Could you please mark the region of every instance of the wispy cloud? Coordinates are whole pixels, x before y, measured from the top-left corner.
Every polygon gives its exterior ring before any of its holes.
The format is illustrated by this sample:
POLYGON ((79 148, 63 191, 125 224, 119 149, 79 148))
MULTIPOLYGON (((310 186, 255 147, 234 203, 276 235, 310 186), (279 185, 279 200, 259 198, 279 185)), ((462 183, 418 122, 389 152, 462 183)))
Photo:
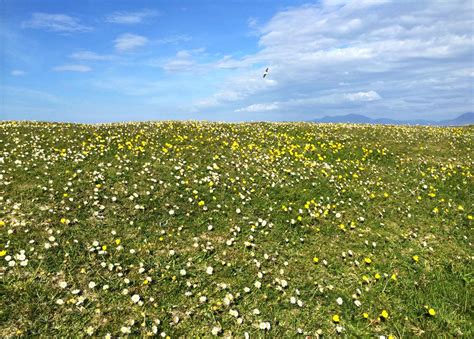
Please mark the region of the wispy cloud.
POLYGON ((169 72, 184 71, 189 70, 194 67, 196 63, 192 56, 191 52, 183 50, 184 51, 181 51, 177 52, 176 57, 164 63, 162 67, 165 71, 169 72))
POLYGON ((159 67, 168 72, 178 72, 187 71, 200 72, 206 69, 209 69, 209 64, 201 63, 198 62, 198 58, 204 53, 205 49, 203 48, 196 48, 198 49, 182 50, 178 51, 174 57, 170 58, 149 60, 146 64, 153 67, 159 67))
POLYGON ((192 40, 192 39, 190 36, 186 35, 174 35, 168 37, 156 40, 155 42, 159 44, 175 44, 192 40))
POLYGON ((7 99, 13 101, 19 101, 24 102, 25 98, 43 103, 44 102, 53 103, 57 103, 62 102, 60 98, 50 93, 38 90, 27 88, 11 86, 0 86, 0 91, 6 94, 7 99))
POLYGON ((49 31, 62 32, 85 32, 90 31, 93 29, 90 27, 82 24, 78 18, 74 17, 64 14, 58 14, 35 12, 37 13, 33 13, 31 19, 22 23, 22 28, 27 28, 44 29, 49 31))
POLYGON ((10 74, 13 76, 22 76, 26 74, 26 72, 22 70, 14 69, 16 70, 12 70, 10 74))
POLYGON ((115 49, 120 52, 123 52, 130 51, 148 44, 149 40, 149 39, 143 36, 138 35, 129 33, 126 33, 121 35, 114 40, 115 45, 115 49))
POLYGON ((105 61, 112 60, 115 58, 113 55, 106 55, 98 54, 94 52, 90 51, 79 51, 69 55, 70 58, 77 60, 101 61, 105 61))
POLYGON ((156 11, 152 10, 143 10, 139 11, 131 12, 124 11, 120 11, 114 12, 106 16, 105 20, 110 23, 123 24, 135 24, 142 23, 145 19, 158 16, 160 14, 156 11))
POLYGON ((67 65, 62 65, 54 67, 53 70, 53 71, 60 72, 89 72, 92 70, 89 66, 78 64, 65 64, 67 65))
POLYGON ((374 101, 379 100, 382 98, 381 97, 377 92, 373 91, 366 91, 368 92, 363 92, 349 93, 345 95, 346 98, 351 101, 374 101))
POLYGON ((234 110, 234 112, 255 112, 270 111, 279 109, 280 107, 278 103, 274 102, 275 103, 263 103, 253 104, 246 107, 234 110))

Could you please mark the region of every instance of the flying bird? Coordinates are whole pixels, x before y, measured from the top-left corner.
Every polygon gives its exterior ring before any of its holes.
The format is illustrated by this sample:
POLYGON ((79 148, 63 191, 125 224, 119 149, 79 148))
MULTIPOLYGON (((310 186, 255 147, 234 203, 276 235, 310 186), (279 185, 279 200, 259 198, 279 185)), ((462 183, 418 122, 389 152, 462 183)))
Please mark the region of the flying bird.
POLYGON ((268 74, 269 67, 268 69, 267 67, 263 75, 263 79, 264 77, 265 79, 268 74))

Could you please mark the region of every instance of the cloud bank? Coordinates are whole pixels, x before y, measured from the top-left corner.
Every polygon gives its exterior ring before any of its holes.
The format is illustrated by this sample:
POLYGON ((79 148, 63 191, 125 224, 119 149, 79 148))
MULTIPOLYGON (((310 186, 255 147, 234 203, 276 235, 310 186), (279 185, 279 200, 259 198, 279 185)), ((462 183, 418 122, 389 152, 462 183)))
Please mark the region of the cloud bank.
POLYGON ((403 2, 383 0, 346 1, 326 0, 321 3, 291 8, 280 12, 257 28, 257 19, 249 19, 249 29, 258 32, 258 49, 256 53, 237 58, 228 55, 213 64, 214 68, 235 70, 216 93, 195 103, 196 110, 240 112, 243 120, 258 117, 259 112, 275 111, 275 118, 290 119, 310 118, 327 114, 363 113, 373 116, 396 114, 400 117, 408 117, 415 113, 420 117, 449 112, 462 112, 472 108, 474 44, 473 32, 474 22, 474 13, 471 1, 427 1, 403 2), (261 75, 266 67, 270 68, 269 76, 262 80, 261 75))

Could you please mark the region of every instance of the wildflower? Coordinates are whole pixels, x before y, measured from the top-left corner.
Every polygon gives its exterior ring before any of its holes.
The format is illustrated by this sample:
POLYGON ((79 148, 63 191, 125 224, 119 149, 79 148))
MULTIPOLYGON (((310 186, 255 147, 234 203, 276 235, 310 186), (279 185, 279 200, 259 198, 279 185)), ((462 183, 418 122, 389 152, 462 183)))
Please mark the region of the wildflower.
POLYGON ((0 257, 2 257, 6 255, 7 251, 6 250, 2 250, 1 252, 0 250, 0 257))
POLYGON ((138 294, 134 294, 131 298, 131 299, 134 303, 138 303, 140 300, 140 296, 138 294))
POLYGON ((415 255, 412 257, 413 261, 418 262, 419 262, 419 256, 417 255, 415 255))
POLYGON ((382 310, 381 315, 380 315, 384 320, 387 319, 388 319, 389 315, 387 311, 386 310, 382 310))
POLYGON ((332 320, 334 323, 338 323, 340 322, 340 318, 339 315, 335 314, 334 316, 333 314, 332 320))
POLYGON ((90 289, 93 289, 96 285, 97 284, 93 281, 91 281, 88 285, 90 289))
POLYGON ((317 257, 313 257, 313 261, 314 263, 318 263, 319 262, 319 258, 317 257))
POLYGON ((212 335, 217 336, 222 330, 223 329, 219 326, 214 326, 211 331, 212 335))
POLYGON ((94 330, 92 326, 89 326, 86 330, 87 335, 92 336, 94 332, 94 330))
POLYGON ((371 264, 372 262, 372 260, 370 258, 366 257, 365 259, 364 257, 364 262, 367 264, 371 264))
POLYGON ((206 268, 206 272, 208 275, 212 275, 213 273, 213 267, 209 266, 206 268))
POLYGON ((65 288, 67 287, 67 282, 63 281, 62 280, 59 284, 60 287, 64 289, 65 288))
POLYGON ((122 326, 120 331, 124 334, 129 334, 131 333, 131 329, 130 327, 122 326))
POLYGON ((436 315, 436 311, 432 308, 429 308, 428 313, 430 316, 435 316, 436 315))
POLYGON ((367 318, 368 320, 369 314, 364 312, 363 315, 363 316, 366 320, 367 318))
POLYGON ((342 305, 343 303, 343 299, 339 297, 339 298, 336 299, 336 303, 339 305, 342 305))

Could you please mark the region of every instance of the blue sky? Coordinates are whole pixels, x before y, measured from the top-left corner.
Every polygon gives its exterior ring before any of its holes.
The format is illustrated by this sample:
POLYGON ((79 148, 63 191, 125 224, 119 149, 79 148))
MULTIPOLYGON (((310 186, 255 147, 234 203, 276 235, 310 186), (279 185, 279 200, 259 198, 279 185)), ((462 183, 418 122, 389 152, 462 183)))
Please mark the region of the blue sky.
POLYGON ((381 0, 265 1, 47 1, 1 0, 0 5, 0 72, 0 120, 37 120, 91 122, 180 119, 239 121, 260 120, 307 120, 323 116, 356 113, 374 117, 409 119, 419 118, 441 120, 474 110, 474 6, 472 0, 410 1, 381 0), (270 74, 263 80, 262 75, 267 66, 270 74))

